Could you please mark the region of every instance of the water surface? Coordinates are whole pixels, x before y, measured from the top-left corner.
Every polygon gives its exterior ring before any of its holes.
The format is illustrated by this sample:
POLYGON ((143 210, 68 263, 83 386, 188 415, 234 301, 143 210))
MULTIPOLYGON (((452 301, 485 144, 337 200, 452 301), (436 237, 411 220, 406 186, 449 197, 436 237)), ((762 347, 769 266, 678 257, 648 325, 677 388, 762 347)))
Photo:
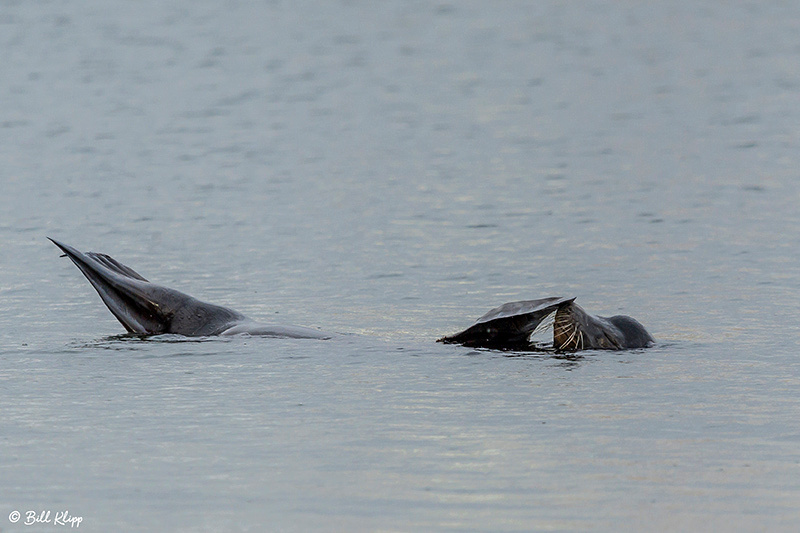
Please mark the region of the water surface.
POLYGON ((87 531, 490 531, 793 530, 800 519, 800 430, 798 341, 800 218, 797 167, 800 88, 796 31, 800 9, 782 2, 720 6, 709 1, 647 6, 622 2, 413 3, 64 2, 8 2, 0 8, 0 184, 0 531, 53 531, 52 523, 28 527, 8 521, 10 512, 69 510, 87 531), (330 342, 248 338, 128 338, 78 271, 44 237, 50 235, 77 247, 110 254, 150 279, 263 320, 317 327, 349 334, 330 342), (479 351, 433 343, 505 301, 571 295, 591 313, 634 315, 659 342, 647 350, 560 357, 479 351))

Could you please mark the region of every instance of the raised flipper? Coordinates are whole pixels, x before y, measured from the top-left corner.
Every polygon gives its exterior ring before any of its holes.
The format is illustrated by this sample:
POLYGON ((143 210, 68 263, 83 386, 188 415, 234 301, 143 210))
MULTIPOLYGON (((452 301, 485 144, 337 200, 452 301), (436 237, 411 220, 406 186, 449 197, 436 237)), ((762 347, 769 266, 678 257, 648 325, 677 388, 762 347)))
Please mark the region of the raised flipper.
POLYGON ((110 270, 131 278, 146 282, 149 281, 129 267, 120 263, 108 255, 94 252, 88 252, 84 255, 94 259, 110 270))
POLYGON ((179 291, 151 283, 132 269, 107 255, 91 252, 83 253, 63 243, 49 239, 64 252, 81 271, 96 290, 107 307, 129 332, 143 334, 158 334, 169 333, 190 336, 230 335, 243 334, 295 338, 326 339, 334 336, 318 330, 293 326, 260 324, 249 319, 235 310, 201 301, 179 291))
POLYGON ((562 306, 570 304, 575 298, 551 297, 542 299, 507 303, 490 311, 478 319, 474 325, 459 333, 441 338, 437 342, 462 344, 471 347, 481 347, 499 349, 526 349, 531 347, 529 339, 533 332, 545 318, 562 306))
POLYGON ((217 335, 235 325, 247 320, 245 316, 231 309, 202 302, 179 291, 151 283, 132 269, 104 254, 92 253, 83 253, 63 243, 49 239, 65 253, 87 278, 110 311, 130 333, 153 334, 171 333, 193 336, 217 335))

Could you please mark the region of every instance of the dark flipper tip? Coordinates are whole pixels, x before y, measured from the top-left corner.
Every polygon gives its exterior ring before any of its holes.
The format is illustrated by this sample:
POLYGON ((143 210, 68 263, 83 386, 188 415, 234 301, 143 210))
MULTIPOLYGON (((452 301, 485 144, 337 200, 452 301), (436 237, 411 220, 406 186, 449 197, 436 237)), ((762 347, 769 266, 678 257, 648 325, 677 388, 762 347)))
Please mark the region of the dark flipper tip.
POLYGON ((64 245, 58 241, 48 236, 49 237, 45 237, 58 247, 63 249, 64 245))
MULTIPOLYGON (((54 239, 48 236, 47 239, 49 240, 63 251, 66 252, 63 245, 54 239)), ((68 257, 68 253, 63 253, 65 254, 60 255, 60 257, 68 257)))

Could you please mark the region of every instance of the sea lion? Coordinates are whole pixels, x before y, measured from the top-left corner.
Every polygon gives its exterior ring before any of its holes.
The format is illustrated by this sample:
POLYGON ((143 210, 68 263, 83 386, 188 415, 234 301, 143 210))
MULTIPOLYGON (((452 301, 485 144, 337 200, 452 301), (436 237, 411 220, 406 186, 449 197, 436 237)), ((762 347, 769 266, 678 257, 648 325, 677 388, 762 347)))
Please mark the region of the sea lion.
POLYGON ((177 334, 187 336, 201 336, 246 334, 279 337, 317 339, 331 339, 333 335, 316 329, 294 326, 260 324, 229 308, 203 302, 179 291, 151 283, 132 269, 120 263, 108 255, 90 252, 83 253, 67 245, 50 238, 83 273, 96 290, 110 311, 130 333, 150 335, 161 334, 177 334))
MULTIPOLYGON (((131 268, 104 254, 88 252, 83 253, 63 243, 50 239, 79 268, 96 290, 110 311, 130 333, 150 335, 171 333, 187 336, 203 336, 245 334, 280 337, 318 339, 331 339, 334 335, 307 327, 261 324, 232 309, 200 301, 179 291, 151 283, 131 268)), ((542 299, 507 303, 486 313, 474 325, 459 333, 441 338, 438 342, 505 350, 539 349, 530 340, 531 335, 547 317, 553 315, 553 348, 557 351, 574 351, 588 349, 605 349, 616 350, 646 347, 655 341, 639 322, 628 316, 599 317, 590 315, 574 302, 575 298, 550 297, 542 299)))
POLYGON ((550 297, 542 299, 507 303, 490 311, 476 321, 474 325, 459 333, 441 338, 436 342, 461 344, 465 346, 507 350, 519 350, 542 349, 530 342, 531 335, 547 317, 554 315, 553 326, 553 348, 557 351, 573 351, 593 349, 619 350, 648 347, 655 340, 639 322, 628 316, 621 315, 609 317, 602 317, 590 315, 574 302, 575 298, 550 297))

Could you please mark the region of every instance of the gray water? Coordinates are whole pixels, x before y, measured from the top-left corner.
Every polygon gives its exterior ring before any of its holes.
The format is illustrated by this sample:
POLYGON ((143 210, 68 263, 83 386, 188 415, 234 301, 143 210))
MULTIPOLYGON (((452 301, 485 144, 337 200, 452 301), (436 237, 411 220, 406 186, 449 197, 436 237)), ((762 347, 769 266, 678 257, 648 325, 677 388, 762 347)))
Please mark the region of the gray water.
POLYGON ((800 312, 800 175, 800 7, 793 3, 627 2, 184 2, 3 2, 0 12, 0 531, 59 531, 54 514, 67 509, 87 531, 791 531, 800 523, 800 312), (269 322, 305 325, 348 334, 336 340, 128 338, 83 277, 45 237, 115 257, 152 280, 269 322), (571 295, 596 315, 630 314, 646 325, 658 342, 652 349, 561 357, 473 350, 433 343, 505 301, 571 295), (51 522, 25 527, 26 511, 51 512, 51 522))

